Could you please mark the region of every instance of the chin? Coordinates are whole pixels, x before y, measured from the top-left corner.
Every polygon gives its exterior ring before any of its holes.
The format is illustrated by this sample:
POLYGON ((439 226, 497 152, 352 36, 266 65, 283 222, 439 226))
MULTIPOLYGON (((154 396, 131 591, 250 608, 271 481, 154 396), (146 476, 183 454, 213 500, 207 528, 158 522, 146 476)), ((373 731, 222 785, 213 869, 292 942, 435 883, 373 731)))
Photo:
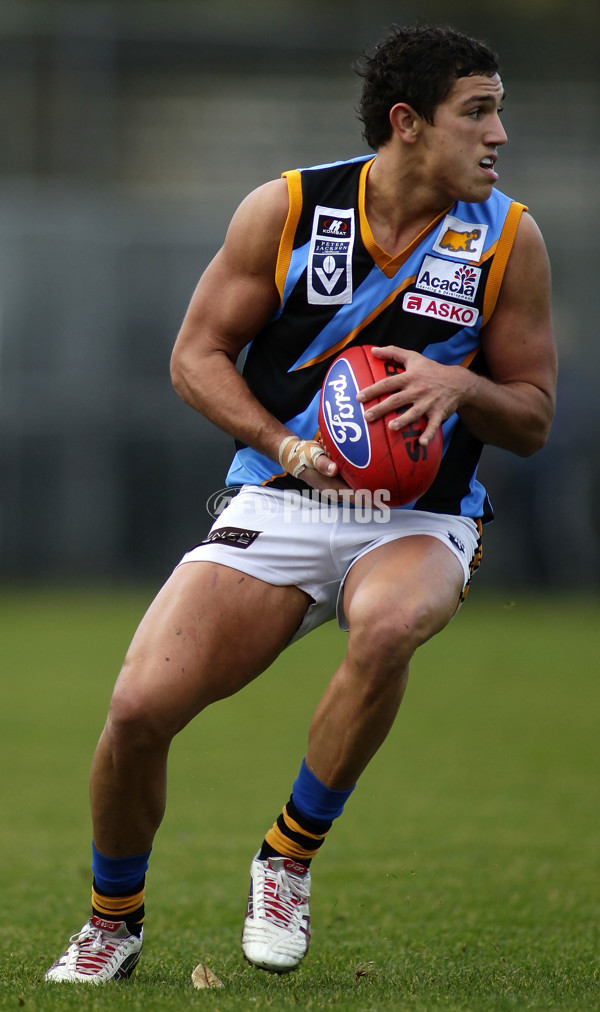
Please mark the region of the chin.
POLYGON ((475 188, 467 195, 460 197, 459 199, 467 203, 482 203, 489 199, 494 189, 494 185, 490 183, 482 187, 475 188))

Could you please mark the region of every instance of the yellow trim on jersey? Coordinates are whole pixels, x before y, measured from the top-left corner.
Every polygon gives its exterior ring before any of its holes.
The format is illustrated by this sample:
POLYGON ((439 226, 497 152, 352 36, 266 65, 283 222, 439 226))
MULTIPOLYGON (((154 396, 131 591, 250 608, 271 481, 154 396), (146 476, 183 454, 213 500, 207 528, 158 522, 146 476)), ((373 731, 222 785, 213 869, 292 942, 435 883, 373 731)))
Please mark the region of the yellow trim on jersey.
POLYGON ((478 344, 462 361, 460 364, 463 367, 468 368, 480 350, 482 345, 478 344))
POLYGON ((380 247, 374 237, 366 215, 366 185, 368 173, 375 159, 374 158, 364 164, 359 177, 358 200, 359 220, 362 239, 366 249, 375 263, 387 277, 391 279, 429 232, 435 228, 449 211, 452 204, 432 220, 411 242, 406 248, 396 255, 392 256, 380 247))
MULTIPOLYGON (((526 205, 513 201, 510 206, 499 238, 494 245, 494 258, 487 281, 482 314, 482 328, 487 324, 495 308, 509 256, 513 246, 517 229, 522 213, 528 209, 526 205)), ((489 256, 492 251, 487 251, 489 256)))
POLYGON ((289 202, 288 213, 280 241, 277 259, 275 277, 276 284, 280 297, 280 305, 283 301, 284 288, 293 250, 293 245, 296 231, 302 210, 303 202, 301 175, 300 170, 291 170, 281 174, 286 180, 288 188, 289 202))

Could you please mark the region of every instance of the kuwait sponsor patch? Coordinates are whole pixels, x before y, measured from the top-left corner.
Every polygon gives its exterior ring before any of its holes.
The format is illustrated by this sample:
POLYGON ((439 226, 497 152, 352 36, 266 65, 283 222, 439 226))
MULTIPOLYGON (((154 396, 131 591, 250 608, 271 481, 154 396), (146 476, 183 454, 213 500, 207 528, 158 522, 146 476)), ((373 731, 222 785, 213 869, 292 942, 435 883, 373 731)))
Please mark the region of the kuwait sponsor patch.
POLYGON ((313 305, 335 305, 352 303, 352 268, 351 264, 355 230, 354 209, 339 209, 317 206, 314 212, 307 271, 307 302, 313 305))

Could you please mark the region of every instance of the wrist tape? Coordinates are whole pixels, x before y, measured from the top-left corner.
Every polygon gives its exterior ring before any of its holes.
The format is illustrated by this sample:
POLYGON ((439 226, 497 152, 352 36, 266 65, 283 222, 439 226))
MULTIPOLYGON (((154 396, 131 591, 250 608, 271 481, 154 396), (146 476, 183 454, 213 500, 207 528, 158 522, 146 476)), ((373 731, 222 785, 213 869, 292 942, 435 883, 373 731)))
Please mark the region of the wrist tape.
POLYGON ((307 467, 315 468, 318 457, 326 452, 323 447, 317 440, 302 440, 293 435, 283 438, 279 448, 279 461, 284 470, 294 477, 299 477, 307 467))

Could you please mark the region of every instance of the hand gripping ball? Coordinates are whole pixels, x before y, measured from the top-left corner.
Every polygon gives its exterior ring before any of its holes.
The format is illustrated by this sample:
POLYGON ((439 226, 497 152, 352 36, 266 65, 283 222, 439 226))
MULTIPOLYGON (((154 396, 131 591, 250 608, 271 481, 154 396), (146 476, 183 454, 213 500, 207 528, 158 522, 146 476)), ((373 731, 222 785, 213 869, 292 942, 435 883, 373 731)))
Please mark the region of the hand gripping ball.
MULTIPOLYGON (((375 358, 368 346, 353 346, 336 358, 326 376, 322 387, 319 411, 321 439, 330 457, 338 466, 340 475, 351 488, 370 491, 385 490, 390 494, 385 500, 389 506, 403 506, 415 501, 427 491, 436 476, 442 456, 443 437, 440 427, 428 446, 421 446, 419 438, 426 426, 426 419, 422 418, 400 430, 389 430, 388 423, 397 413, 392 412, 374 422, 368 423, 364 416, 364 405, 356 401, 358 391, 387 376, 403 372, 403 368, 396 363, 375 358)), ((384 399, 376 398, 371 404, 384 399)))

